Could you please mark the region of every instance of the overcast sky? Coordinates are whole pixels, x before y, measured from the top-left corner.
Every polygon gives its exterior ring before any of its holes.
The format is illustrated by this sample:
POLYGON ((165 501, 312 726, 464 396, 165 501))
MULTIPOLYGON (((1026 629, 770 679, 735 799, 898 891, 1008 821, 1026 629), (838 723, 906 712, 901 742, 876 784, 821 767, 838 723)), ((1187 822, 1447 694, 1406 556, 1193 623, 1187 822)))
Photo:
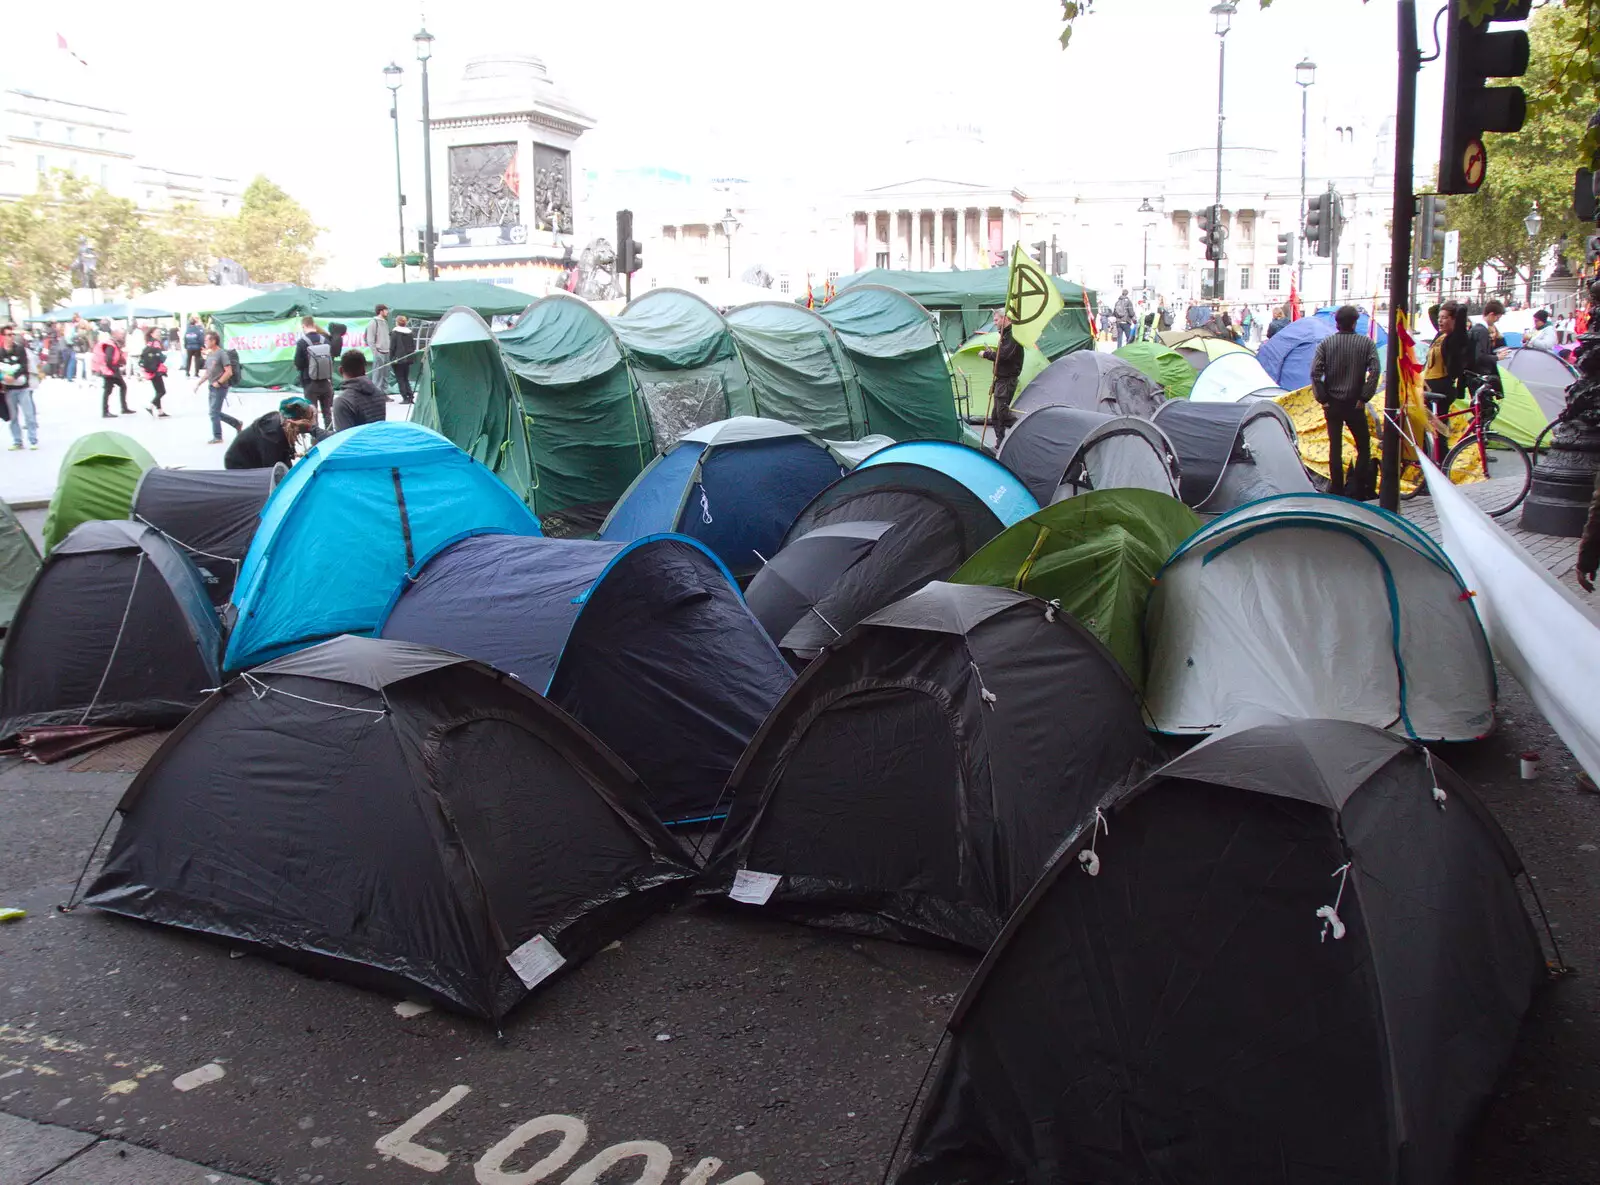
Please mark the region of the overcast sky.
MULTIPOLYGON (((498 49, 538 54, 567 93, 599 121, 580 146, 582 168, 660 166, 700 176, 734 176, 842 191, 903 180, 896 151, 917 128, 953 121, 982 125, 995 167, 1013 175, 970 179, 1005 185, 1031 177, 1160 176, 1166 152, 1215 142, 1217 44, 1208 0, 1098 0, 1064 53, 1058 46, 1059 0, 808 0, 786 5, 750 0, 524 0, 512 4, 456 0, 425 10, 434 41, 433 95, 450 91, 469 57, 498 49)), ((142 156, 246 177, 262 171, 302 200, 327 230, 323 249, 337 264, 330 279, 356 283, 367 260, 392 246, 393 149, 382 67, 393 59, 406 69, 400 96, 407 192, 420 222, 420 85, 411 36, 424 18, 424 5, 351 0, 331 5, 209 5, 176 9, 76 0, 57 9, 30 4, 9 17, 1 79, 49 94, 83 88, 128 111, 143 135, 142 156), (55 48, 58 32, 89 65, 85 70, 55 48)), ((1394 0, 1277 0, 1268 10, 1243 0, 1228 41, 1228 142, 1299 151, 1299 97, 1293 67, 1308 52, 1319 65, 1311 115, 1381 115, 1394 110, 1394 0)), ((1422 72, 1417 139, 1419 171, 1431 170, 1436 156, 1441 67, 1422 72)))

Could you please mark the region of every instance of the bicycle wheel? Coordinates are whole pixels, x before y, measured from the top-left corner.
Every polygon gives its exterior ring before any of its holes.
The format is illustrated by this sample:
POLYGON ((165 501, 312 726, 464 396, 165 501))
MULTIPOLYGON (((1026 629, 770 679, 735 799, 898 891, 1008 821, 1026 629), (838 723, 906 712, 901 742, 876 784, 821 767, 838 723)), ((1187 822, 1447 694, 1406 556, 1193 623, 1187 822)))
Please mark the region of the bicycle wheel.
POLYGON ((1523 447, 1499 433, 1484 432, 1482 439, 1488 451, 1488 479, 1482 477, 1478 439, 1475 434, 1464 437, 1446 455, 1443 470, 1453 483, 1477 506, 1491 516, 1498 517, 1509 513, 1522 503, 1531 485, 1532 465, 1523 447))
POLYGON ((1419 464, 1414 461, 1403 461, 1400 470, 1400 489, 1399 496, 1401 501, 1410 501, 1428 492, 1419 464), (1405 483, 1410 478, 1415 478, 1415 483, 1408 489, 1405 483))

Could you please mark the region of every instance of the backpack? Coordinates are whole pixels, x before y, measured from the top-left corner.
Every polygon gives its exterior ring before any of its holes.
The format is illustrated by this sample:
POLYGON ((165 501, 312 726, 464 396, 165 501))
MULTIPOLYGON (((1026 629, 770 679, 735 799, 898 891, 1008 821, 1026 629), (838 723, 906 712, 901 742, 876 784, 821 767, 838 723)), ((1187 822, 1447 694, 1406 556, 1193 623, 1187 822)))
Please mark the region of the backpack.
POLYGON ((317 343, 307 339, 307 366, 306 377, 307 381, 331 381, 333 371, 331 342, 325 341, 317 343))
POLYGON ((242 367, 237 349, 229 348, 225 351, 228 358, 228 363, 232 372, 228 387, 238 387, 242 385, 242 367))

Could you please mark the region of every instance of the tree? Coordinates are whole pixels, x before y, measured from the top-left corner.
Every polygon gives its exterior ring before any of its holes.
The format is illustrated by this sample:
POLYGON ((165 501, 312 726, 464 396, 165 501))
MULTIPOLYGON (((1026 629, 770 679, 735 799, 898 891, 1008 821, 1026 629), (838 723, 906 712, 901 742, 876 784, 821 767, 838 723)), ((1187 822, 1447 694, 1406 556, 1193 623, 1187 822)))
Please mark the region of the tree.
MULTIPOLYGON (((1569 261, 1581 261, 1585 234, 1583 225, 1572 214, 1572 161, 1578 156, 1585 137, 1586 112, 1568 105, 1533 105, 1520 133, 1485 137, 1490 166, 1483 185, 1475 194, 1448 198, 1447 224, 1461 232, 1460 263, 1464 273, 1490 264, 1501 275, 1521 276, 1530 298, 1534 266, 1559 244, 1569 261), (1523 223, 1536 201, 1542 217, 1539 234, 1530 240, 1523 223)), ((1530 66, 1522 84, 1532 94, 1551 93, 1570 55, 1574 32, 1586 29, 1580 5, 1549 6, 1537 10, 1530 24, 1530 66)))
POLYGON ((224 224, 218 247, 218 254, 232 259, 244 267, 252 280, 259 282, 284 282, 309 285, 312 273, 322 260, 313 253, 320 228, 315 225, 308 211, 284 190, 262 175, 258 175, 245 190, 238 215, 224 224))
POLYGON ((25 300, 33 296, 48 308, 71 293, 81 241, 93 247, 97 258, 94 286, 115 287, 125 283, 134 266, 131 246, 140 226, 134 205, 69 172, 56 171, 43 178, 37 191, 14 202, 0 204, 0 241, 6 244, 0 259, 0 291, 5 297, 25 300))

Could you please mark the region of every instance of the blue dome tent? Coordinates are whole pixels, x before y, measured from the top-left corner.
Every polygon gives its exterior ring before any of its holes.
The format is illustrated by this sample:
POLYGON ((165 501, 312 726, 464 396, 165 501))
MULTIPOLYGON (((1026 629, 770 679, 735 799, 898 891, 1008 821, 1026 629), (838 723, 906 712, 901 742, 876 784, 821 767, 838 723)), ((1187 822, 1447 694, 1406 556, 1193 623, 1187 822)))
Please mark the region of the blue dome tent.
POLYGON ((651 807, 666 822, 698 821, 716 813, 717 799, 748 741, 794 679, 790 668, 747 608, 727 571, 701 543, 679 535, 661 535, 625 543, 485 535, 459 541, 432 558, 400 589, 381 626, 382 637, 437 646, 493 665, 548 697, 596 735, 639 775, 651 807))
MULTIPOLYGON (((1315 314, 1292 322, 1263 343, 1256 356, 1257 360, 1278 385, 1288 392, 1310 386, 1310 371, 1316 347, 1319 342, 1336 331, 1332 309, 1321 309, 1315 314)), ((1371 319, 1363 312, 1358 319, 1355 332, 1359 335, 1369 336, 1371 319)), ((1380 324, 1377 339, 1381 361, 1388 338, 1380 324)))
POLYGON ((889 464, 916 464, 941 472, 959 482, 983 500, 1007 528, 1041 508, 1020 477, 1000 462, 981 452, 963 445, 934 441, 915 441, 895 445, 879 450, 862 462, 860 468, 889 464))
POLYGON ((736 576, 750 576, 778 549, 789 526, 809 501, 846 471, 822 442, 785 422, 742 415, 711 424, 686 435, 641 473, 610 513, 600 531, 602 541, 627 542, 666 532, 679 532, 703 542, 736 576))
POLYGON ((519 498, 491 472, 437 432, 408 422, 374 423, 340 432, 318 444, 271 493, 233 593, 238 619, 228 643, 224 667, 236 671, 341 634, 371 634, 396 587, 416 566, 453 540, 480 533, 539 535, 539 523, 519 498))

